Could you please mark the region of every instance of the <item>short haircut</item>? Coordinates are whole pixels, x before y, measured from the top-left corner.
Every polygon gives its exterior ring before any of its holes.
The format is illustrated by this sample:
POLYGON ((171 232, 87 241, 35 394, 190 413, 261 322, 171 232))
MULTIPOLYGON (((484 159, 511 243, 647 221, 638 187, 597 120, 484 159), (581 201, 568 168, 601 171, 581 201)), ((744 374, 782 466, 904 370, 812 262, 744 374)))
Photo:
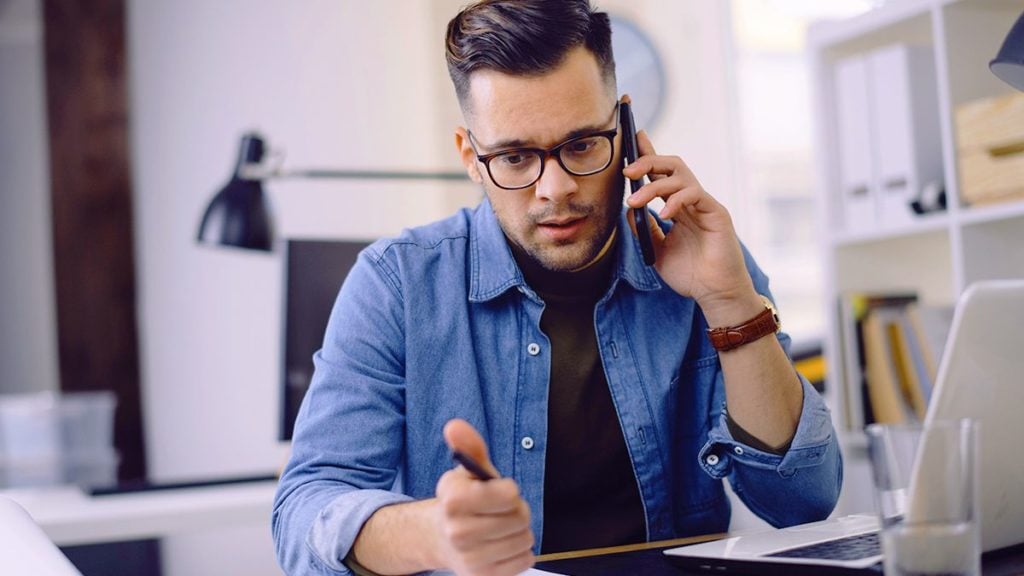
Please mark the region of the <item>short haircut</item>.
POLYGON ((511 75, 532 76, 542 75, 556 68, 573 48, 583 46, 595 56, 605 83, 615 89, 615 67, 611 44, 611 29, 608 14, 593 10, 589 0, 482 0, 465 8, 449 22, 446 37, 446 57, 448 69, 463 111, 467 109, 470 75, 477 70, 492 70, 511 75))

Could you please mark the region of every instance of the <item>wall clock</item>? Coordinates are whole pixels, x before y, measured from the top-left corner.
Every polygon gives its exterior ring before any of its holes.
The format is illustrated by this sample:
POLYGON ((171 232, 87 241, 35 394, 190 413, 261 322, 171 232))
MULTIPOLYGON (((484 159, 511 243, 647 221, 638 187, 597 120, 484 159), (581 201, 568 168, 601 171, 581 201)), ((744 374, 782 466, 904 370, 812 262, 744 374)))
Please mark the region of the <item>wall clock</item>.
POLYGON ((666 76, 663 62, 654 43, 644 30, 632 21, 610 14, 612 34, 612 46, 616 63, 616 74, 619 94, 629 94, 632 98, 634 115, 638 129, 645 129, 649 131, 655 126, 663 107, 666 90, 666 76))

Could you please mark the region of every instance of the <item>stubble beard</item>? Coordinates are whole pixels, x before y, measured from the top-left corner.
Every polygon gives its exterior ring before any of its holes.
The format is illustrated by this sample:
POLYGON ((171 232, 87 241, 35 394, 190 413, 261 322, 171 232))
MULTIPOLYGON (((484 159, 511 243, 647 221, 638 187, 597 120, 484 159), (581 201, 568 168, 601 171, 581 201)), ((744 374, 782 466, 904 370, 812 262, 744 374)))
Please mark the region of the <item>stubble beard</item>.
MULTIPOLYGON (((618 223, 622 208, 622 194, 610 194, 604 206, 589 206, 570 203, 567 207, 559 211, 560 214, 585 215, 588 219, 599 218, 597 233, 588 237, 556 243, 531 242, 527 244, 520 239, 505 233, 508 237, 513 239, 525 253, 544 269, 555 272, 568 272, 582 268, 591 263, 601 252, 618 223)), ((528 219, 530 230, 536 230, 539 222, 551 216, 546 214, 529 215, 528 219)))

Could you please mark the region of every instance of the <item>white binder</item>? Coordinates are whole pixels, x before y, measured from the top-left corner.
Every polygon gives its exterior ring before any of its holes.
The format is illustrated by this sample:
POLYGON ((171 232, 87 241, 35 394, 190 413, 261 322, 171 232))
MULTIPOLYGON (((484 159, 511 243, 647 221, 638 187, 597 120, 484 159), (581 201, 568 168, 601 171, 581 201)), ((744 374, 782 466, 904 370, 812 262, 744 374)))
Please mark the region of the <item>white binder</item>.
POLYGON ((874 51, 868 55, 868 73, 874 140, 876 206, 879 224, 884 228, 894 228, 910 223, 916 216, 909 205, 926 185, 942 181, 941 141, 940 136, 934 57, 931 48, 896 44, 874 51))
POLYGON ((843 229, 848 232, 868 231, 874 228, 876 220, 873 159, 872 154, 872 128, 869 93, 867 61, 863 58, 856 57, 837 61, 835 68, 835 93, 839 163, 839 176, 843 229))

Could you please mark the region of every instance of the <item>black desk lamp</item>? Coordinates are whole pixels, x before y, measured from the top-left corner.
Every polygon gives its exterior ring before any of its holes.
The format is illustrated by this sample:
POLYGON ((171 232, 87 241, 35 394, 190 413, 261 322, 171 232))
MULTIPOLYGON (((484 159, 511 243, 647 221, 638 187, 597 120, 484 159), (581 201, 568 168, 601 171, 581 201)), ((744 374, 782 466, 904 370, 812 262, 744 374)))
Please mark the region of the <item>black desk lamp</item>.
POLYGON ((262 181, 273 178, 313 178, 346 179, 429 180, 470 181, 465 172, 416 172, 309 169, 284 171, 276 167, 268 167, 261 164, 265 154, 264 139, 258 133, 247 133, 242 137, 238 161, 231 179, 214 197, 207 207, 199 227, 197 241, 204 244, 239 247, 245 249, 271 251, 273 246, 273 234, 271 218, 262 189, 262 181))
POLYGON ((990 62, 990 69, 997 77, 1018 90, 1024 91, 1024 14, 1022 14, 1011 29, 995 59, 990 62))
POLYGON ((264 155, 264 142, 258 135, 250 133, 243 136, 238 159, 233 175, 227 184, 216 194, 207 207, 202 218, 197 237, 198 242, 256 250, 270 251, 272 247, 272 232, 270 218, 265 201, 261 180, 245 178, 246 166, 259 165, 264 155))

